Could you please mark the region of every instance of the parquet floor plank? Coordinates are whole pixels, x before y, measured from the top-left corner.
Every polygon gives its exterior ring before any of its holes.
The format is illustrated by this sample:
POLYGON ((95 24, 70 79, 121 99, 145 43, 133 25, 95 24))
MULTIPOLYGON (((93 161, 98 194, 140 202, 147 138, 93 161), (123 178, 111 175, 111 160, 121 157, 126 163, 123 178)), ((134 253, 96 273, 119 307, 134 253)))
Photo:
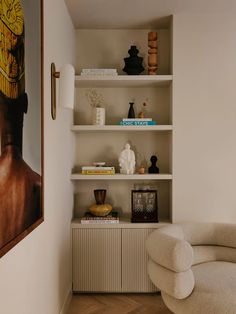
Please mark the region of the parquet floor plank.
POLYGON ((157 294, 77 294, 73 295, 68 314, 171 314, 171 312, 167 309, 162 300, 160 294, 156 293, 157 294))

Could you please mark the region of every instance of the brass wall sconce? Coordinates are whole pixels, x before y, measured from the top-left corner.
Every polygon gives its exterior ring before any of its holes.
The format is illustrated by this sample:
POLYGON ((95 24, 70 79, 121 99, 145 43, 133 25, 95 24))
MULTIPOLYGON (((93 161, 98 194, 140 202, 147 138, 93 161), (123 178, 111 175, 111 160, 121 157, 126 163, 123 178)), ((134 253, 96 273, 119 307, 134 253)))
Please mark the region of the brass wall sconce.
POLYGON ((74 97, 75 81, 74 83, 75 75, 75 71, 72 65, 68 64, 63 67, 62 68, 60 72, 56 71, 56 67, 54 63, 51 63, 51 115, 53 120, 57 119, 56 118, 56 96, 57 98, 56 91, 56 79, 60 78, 59 95, 59 101, 60 107, 66 108, 73 109, 74 103, 74 97))

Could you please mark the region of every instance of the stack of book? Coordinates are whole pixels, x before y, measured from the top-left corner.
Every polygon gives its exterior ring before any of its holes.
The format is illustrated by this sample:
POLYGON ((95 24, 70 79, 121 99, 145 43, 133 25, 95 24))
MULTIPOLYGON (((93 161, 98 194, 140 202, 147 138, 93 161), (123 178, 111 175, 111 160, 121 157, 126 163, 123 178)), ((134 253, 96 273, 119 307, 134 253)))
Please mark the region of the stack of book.
POLYGON ((141 126, 154 125, 158 124, 156 122, 151 119, 153 118, 124 118, 124 120, 123 118, 121 122, 120 120, 120 125, 129 126, 141 126))
POLYGON ((114 175, 115 173, 115 169, 114 167, 102 166, 82 166, 82 174, 89 175, 114 175))
POLYGON ((119 223, 119 217, 117 212, 112 212, 106 216, 105 217, 101 217, 93 216, 91 213, 87 212, 84 217, 81 218, 81 224, 93 224, 97 223, 101 224, 105 224, 109 223, 110 224, 119 223))
POLYGON ((81 74, 81 76, 114 76, 118 75, 117 70, 115 69, 82 69, 81 74))

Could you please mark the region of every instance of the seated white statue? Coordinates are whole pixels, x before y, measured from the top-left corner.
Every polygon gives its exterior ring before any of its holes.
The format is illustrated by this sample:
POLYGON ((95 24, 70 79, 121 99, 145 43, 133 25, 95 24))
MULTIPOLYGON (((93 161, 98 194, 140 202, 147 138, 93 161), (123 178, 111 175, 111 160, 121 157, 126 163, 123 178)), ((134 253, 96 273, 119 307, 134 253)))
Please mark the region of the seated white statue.
POLYGON ((134 151, 130 149, 130 144, 126 143, 125 148, 120 154, 119 159, 120 173, 123 174, 133 174, 135 171, 135 156, 134 151))

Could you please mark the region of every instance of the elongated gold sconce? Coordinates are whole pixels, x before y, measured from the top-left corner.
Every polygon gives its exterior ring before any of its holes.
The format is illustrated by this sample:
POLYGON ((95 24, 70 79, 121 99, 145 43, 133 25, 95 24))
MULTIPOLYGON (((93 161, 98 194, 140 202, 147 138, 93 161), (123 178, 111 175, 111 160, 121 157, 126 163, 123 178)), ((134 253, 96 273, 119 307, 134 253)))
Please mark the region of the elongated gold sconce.
POLYGON ((66 108, 73 109, 74 103, 74 90, 75 82, 74 84, 75 75, 75 71, 72 65, 68 64, 62 67, 61 71, 56 71, 56 67, 54 63, 51 63, 51 115, 53 120, 57 119, 56 118, 56 85, 56 79, 60 78, 59 95, 59 101, 60 107, 66 108))

